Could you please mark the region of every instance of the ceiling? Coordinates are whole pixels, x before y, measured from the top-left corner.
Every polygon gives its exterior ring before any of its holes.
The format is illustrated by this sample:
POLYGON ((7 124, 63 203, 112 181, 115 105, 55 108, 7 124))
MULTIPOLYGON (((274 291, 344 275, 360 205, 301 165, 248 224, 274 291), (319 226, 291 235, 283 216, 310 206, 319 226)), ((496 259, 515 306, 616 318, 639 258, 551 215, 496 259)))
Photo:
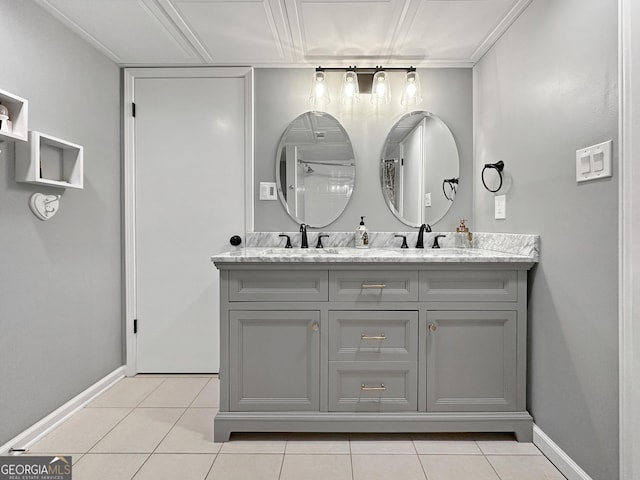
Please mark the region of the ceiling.
POLYGON ((361 67, 402 65, 452 67, 466 67, 474 65, 532 0, 33 0, 118 64, 125 66, 207 65, 286 66, 339 66, 356 65, 361 67))

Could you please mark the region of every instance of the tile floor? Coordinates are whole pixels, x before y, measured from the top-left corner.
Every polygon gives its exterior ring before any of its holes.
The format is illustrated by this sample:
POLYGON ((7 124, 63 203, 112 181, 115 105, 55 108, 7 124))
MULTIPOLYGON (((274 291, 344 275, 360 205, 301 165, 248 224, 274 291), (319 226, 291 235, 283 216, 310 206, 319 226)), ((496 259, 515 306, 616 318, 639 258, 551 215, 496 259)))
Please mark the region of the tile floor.
POLYGON ((271 434, 233 434, 230 442, 213 444, 212 420, 218 407, 219 388, 216 376, 171 376, 141 375, 123 379, 32 446, 27 455, 50 454, 73 455, 73 480, 175 480, 449 480, 561 480, 565 478, 532 443, 517 443, 511 435, 493 434, 271 434))

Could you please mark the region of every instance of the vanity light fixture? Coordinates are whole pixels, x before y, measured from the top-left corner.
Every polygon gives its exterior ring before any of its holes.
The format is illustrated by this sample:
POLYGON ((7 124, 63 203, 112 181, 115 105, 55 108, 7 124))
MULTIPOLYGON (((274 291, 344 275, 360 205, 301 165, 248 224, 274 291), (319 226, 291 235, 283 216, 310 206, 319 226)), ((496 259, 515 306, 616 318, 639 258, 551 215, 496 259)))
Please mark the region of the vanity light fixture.
POLYGON ((327 68, 319 66, 315 71, 313 77, 310 98, 311 104, 316 107, 320 107, 330 103, 330 97, 326 72, 344 72, 342 79, 340 95, 341 102, 346 105, 352 105, 359 102, 360 94, 371 94, 371 103, 378 105, 391 103, 391 93, 389 73, 397 71, 405 72, 404 89, 401 98, 401 105, 406 106, 416 105, 422 101, 419 76, 415 67, 394 67, 386 68, 379 66, 368 68, 359 68, 355 66, 343 67, 331 67, 327 68))
POLYGON ((330 103, 330 97, 328 87, 326 83, 326 78, 324 70, 319 67, 314 74, 310 97, 311 104, 317 107, 321 107, 330 103))
POLYGON ((387 72, 378 67, 373 77, 373 80, 371 96, 371 103, 379 105, 380 104, 387 104, 391 102, 390 87, 387 72))
POLYGON ((342 82, 341 95, 342 103, 346 105, 352 105, 359 102, 359 91, 358 76, 355 67, 349 67, 349 69, 344 73, 342 82))
POLYGON ((405 78, 405 84, 401 100, 401 105, 406 106, 416 105, 422 101, 421 93, 419 76, 415 68, 410 68, 407 72, 405 78))

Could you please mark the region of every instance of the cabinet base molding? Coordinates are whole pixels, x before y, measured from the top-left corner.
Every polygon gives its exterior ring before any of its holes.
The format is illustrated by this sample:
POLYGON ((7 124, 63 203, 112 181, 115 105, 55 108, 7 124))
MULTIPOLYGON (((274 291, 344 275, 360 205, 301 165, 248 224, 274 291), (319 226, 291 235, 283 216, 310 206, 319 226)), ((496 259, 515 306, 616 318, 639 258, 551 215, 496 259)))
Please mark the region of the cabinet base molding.
POLYGON ((531 415, 526 412, 517 412, 413 413, 398 412, 355 413, 309 412, 217 412, 214 422, 214 442, 228 442, 231 432, 286 432, 353 433, 427 433, 460 432, 513 432, 517 440, 523 442, 533 442, 533 421, 531 415))

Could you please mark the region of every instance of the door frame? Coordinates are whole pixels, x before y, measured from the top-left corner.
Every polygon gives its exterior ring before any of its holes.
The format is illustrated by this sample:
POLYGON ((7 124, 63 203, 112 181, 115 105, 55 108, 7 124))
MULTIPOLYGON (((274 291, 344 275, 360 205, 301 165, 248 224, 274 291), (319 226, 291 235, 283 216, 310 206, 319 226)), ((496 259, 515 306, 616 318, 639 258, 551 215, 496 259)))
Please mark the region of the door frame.
POLYGON ((123 102, 122 106, 124 143, 123 148, 123 208, 124 260, 125 360, 125 376, 134 376, 137 372, 137 350, 134 326, 137 310, 136 267, 135 194, 135 139, 134 118, 132 112, 132 105, 135 101, 135 80, 142 78, 244 78, 245 120, 244 173, 244 194, 245 232, 253 232, 254 224, 254 126, 253 122, 254 112, 253 92, 254 86, 254 71, 252 67, 168 67, 166 68, 124 68, 123 73, 123 102))
POLYGON ((619 421, 620 478, 637 478, 640 473, 640 460, 636 454, 640 449, 640 411, 637 404, 640 394, 640 349, 637 344, 640 337, 640 321, 637 317, 640 310, 640 249, 637 244, 640 234, 640 189, 634 187, 640 179, 640 169, 637 164, 640 153, 640 49, 636 47, 640 38, 640 7, 636 0, 618 0, 619 62, 619 157, 620 161, 619 188, 619 380, 620 384, 619 421))

